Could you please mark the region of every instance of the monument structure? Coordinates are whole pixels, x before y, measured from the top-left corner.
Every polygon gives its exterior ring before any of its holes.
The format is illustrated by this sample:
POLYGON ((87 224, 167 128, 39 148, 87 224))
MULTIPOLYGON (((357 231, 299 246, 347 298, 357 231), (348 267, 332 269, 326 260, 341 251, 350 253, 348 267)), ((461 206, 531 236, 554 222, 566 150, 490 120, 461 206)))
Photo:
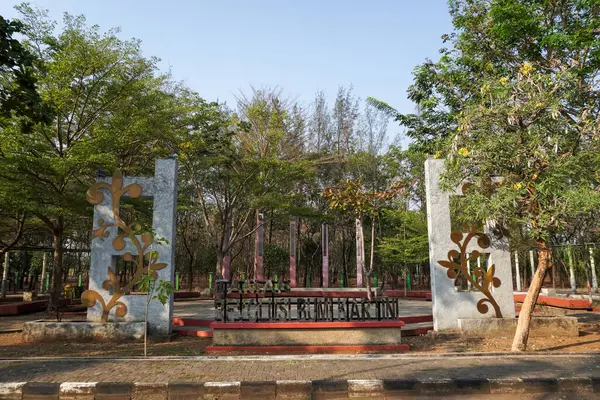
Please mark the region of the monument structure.
POLYGON ((451 194, 440 187, 440 178, 445 169, 444 160, 430 158, 425 163, 425 176, 431 281, 433 319, 435 331, 459 329, 459 319, 488 318, 496 318, 515 319, 515 309, 512 282, 510 254, 507 237, 496 237, 491 231, 491 227, 488 223, 482 232, 472 230, 468 232, 451 232, 450 198, 451 194), (460 273, 471 285, 471 291, 460 291, 455 285, 455 280, 460 273), (487 265, 481 263, 483 254, 487 254, 487 265), (471 263, 475 264, 471 270, 471 263))
MULTIPOLYGON (((89 289, 82 296, 82 304, 89 306, 87 316, 88 322, 105 322, 109 321, 130 322, 145 321, 146 295, 130 295, 143 273, 149 273, 159 280, 174 281, 174 255, 176 232, 176 221, 178 165, 176 159, 156 160, 154 177, 122 177, 119 171, 110 178, 99 178, 88 191, 88 201, 94 205, 94 228, 91 249, 91 259, 89 289), (133 221, 123 221, 119 213, 119 204, 122 197, 153 199, 152 233, 143 232, 141 227, 133 221), (120 255, 128 262, 137 263, 135 276, 123 285, 118 282, 117 259, 120 255)), ((164 306, 156 300, 149 303, 149 333, 156 335, 166 335, 170 333, 173 313, 173 294, 164 306)))

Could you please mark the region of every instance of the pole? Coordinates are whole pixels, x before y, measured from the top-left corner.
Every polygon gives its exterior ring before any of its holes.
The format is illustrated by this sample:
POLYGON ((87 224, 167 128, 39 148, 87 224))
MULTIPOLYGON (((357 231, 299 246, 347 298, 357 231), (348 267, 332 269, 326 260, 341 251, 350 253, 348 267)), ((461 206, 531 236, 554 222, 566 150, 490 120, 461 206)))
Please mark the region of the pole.
POLYGON ((179 274, 177 271, 175 279, 175 291, 179 291, 179 274))
POLYGON ((209 289, 213 290, 212 289, 213 278, 213 274, 211 271, 209 274, 209 289))
POLYGON ((598 293, 598 282, 595 268, 595 264, 593 254, 593 249, 591 246, 589 249, 590 260, 590 264, 592 273, 592 283, 593 289, 595 293, 598 293))
POLYGON ((42 271, 41 278, 40 291, 44 292, 44 285, 46 276, 47 258, 47 253, 45 252, 43 253, 42 264, 42 271))
POLYGON ((9 252, 6 252, 5 255, 4 268, 2 277, 1 292, 1 297, 4 298, 6 297, 7 286, 8 282, 7 281, 9 266, 9 252))
POLYGON ((570 276, 569 277, 571 289, 572 293, 576 293, 576 284, 574 266, 572 251, 572 247, 570 245, 568 249, 567 247, 567 254, 569 265, 569 272, 570 276))
POLYGON ((329 281, 329 257, 328 236, 328 224, 322 224, 322 287, 328 287, 329 281))
POLYGON ((255 238, 255 249, 254 272, 254 276, 255 280, 260 281, 264 281, 263 258, 264 236, 263 214, 258 212, 256 218, 257 228, 255 238))
POLYGON ((297 270, 296 261, 296 220, 292 219, 290 222, 289 243, 290 265, 290 286, 293 288, 297 287, 297 278, 296 274, 297 270))
POLYGON ((515 279, 516 277, 516 287, 518 292, 521 292, 522 288, 521 287, 521 281, 520 274, 519 263, 518 252, 515 251, 514 254, 515 264, 516 274, 515 279))

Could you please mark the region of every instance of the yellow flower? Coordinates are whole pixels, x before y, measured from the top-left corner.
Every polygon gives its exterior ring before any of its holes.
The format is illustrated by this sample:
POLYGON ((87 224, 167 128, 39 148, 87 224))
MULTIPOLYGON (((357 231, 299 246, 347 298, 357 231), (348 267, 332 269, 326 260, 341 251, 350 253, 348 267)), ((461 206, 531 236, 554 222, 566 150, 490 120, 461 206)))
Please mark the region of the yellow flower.
POLYGON ((521 68, 519 70, 520 73, 525 76, 529 75, 532 72, 536 70, 532 65, 527 62, 525 62, 521 68))
POLYGON ((506 77, 502 77, 501 79, 500 77, 500 82, 502 85, 506 85, 508 83, 509 79, 506 77))
POLYGON ((460 148, 458 151, 458 154, 464 157, 466 157, 470 154, 469 153, 468 149, 464 148, 460 148))
POLYGON ((441 151, 437 151, 434 155, 434 159, 437 159, 441 158, 442 154, 442 152, 441 151))
POLYGON ((523 187, 522 183, 515 183, 514 185, 513 183, 513 187, 515 190, 519 190, 523 187))
POLYGON ((539 108, 543 106, 544 105, 540 102, 539 102, 537 103, 536 104, 536 108, 539 108))

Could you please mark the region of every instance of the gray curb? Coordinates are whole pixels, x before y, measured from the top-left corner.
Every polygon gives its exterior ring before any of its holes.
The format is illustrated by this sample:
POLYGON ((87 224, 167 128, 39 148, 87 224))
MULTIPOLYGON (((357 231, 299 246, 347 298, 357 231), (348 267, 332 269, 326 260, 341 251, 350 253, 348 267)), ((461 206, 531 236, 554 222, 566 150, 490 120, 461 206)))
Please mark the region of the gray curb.
POLYGON ((283 381, 204 382, 159 384, 161 383, 74 382, 54 383, 30 382, 0 383, 0 400, 187 400, 210 399, 322 399, 346 397, 355 398, 379 398, 399 396, 431 396, 468 394, 473 395, 535 393, 576 393, 585 394, 600 393, 600 377, 569 377, 561 378, 488 379, 484 378, 460 379, 430 379, 426 380, 408 379, 283 381))

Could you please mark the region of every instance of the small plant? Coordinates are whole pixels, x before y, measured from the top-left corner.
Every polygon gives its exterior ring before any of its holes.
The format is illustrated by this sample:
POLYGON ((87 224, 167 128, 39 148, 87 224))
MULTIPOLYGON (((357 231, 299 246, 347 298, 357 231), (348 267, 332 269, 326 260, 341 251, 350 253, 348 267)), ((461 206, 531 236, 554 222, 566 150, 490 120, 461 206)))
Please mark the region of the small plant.
MULTIPOLYGON (((169 298, 173 293, 173 286, 170 281, 160 280, 152 274, 143 274, 141 280, 138 282, 139 290, 146 293, 145 319, 144 332, 144 356, 147 357, 147 340, 149 305, 152 300, 157 300, 164 306, 167 302, 169 298)), ((149 252, 150 258, 152 258, 155 252, 149 252)))

